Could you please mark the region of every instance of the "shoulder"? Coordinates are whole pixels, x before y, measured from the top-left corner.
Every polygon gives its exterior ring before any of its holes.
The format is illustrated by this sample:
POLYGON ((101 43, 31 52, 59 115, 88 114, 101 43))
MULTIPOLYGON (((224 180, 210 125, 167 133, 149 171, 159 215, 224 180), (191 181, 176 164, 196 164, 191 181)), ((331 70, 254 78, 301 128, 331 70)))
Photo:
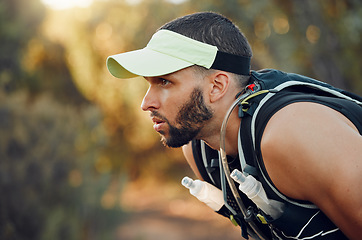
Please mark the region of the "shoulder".
POLYGON ((272 117, 265 128, 261 143, 261 149, 265 166, 268 173, 275 186, 284 194, 292 198, 310 201, 316 205, 346 234, 350 236, 357 236, 362 233, 362 211, 357 209, 362 209, 362 193, 361 189, 362 181, 361 172, 362 138, 356 128, 348 119, 338 112, 326 106, 315 103, 300 102, 302 103, 294 103, 283 108, 272 117))
POLYGON ((362 148, 361 137, 355 127, 348 119, 338 112, 326 106, 314 103, 305 102, 291 104, 278 111, 270 120, 267 125, 264 132, 261 143, 261 149, 265 165, 268 172, 275 185, 285 194, 293 198, 312 201, 315 195, 314 191, 320 191, 323 186, 327 181, 332 180, 333 172, 328 171, 335 171, 339 174, 350 173, 358 164, 362 148), (314 184, 315 189, 309 185, 314 184))

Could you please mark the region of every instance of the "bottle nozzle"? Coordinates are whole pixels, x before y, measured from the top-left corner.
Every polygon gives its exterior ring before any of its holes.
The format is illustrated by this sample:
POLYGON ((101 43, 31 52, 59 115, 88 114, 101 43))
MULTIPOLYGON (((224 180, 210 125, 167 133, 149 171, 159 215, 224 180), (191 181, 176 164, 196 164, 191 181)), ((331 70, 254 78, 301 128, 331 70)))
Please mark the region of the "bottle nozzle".
POLYGON ((193 183, 193 180, 190 178, 186 176, 186 177, 183 178, 181 184, 182 182, 182 185, 189 189, 190 189, 193 183))
POLYGON ((235 169, 235 171, 234 169, 230 175, 231 178, 235 181, 241 184, 241 183, 245 182, 245 175, 237 169, 235 169))
POLYGON ((206 204, 210 207, 215 211, 219 211, 224 204, 224 199, 222 191, 216 187, 204 181, 202 181, 198 179, 194 180, 191 178, 186 176, 182 179, 181 184, 185 187, 189 189, 191 195, 195 196, 198 199, 206 204))

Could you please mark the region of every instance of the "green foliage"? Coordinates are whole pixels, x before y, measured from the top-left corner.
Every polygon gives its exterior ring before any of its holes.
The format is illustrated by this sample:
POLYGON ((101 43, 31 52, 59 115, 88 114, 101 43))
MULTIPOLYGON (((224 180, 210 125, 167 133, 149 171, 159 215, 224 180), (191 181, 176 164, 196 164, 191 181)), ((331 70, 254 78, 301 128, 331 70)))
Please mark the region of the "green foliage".
POLYGON ((21 64, 22 56, 26 47, 27 42, 31 39, 38 30, 38 27, 43 19, 45 11, 45 7, 36 1, 18 0, 12 1, 2 1, 0 4, 0 83, 5 84, 8 92, 22 87, 26 84, 21 64))
POLYGON ((99 157, 104 146, 108 141, 100 123, 101 117, 98 109, 91 106, 81 109, 60 105, 47 96, 42 96, 33 102, 29 102, 28 95, 22 92, 5 97, 2 93, 0 104, 0 127, 1 131, 0 148, 0 190, 1 194, 0 209, 0 238, 6 240, 15 239, 19 240, 26 239, 75 239, 97 239, 101 236, 111 239, 112 227, 120 221, 120 211, 116 209, 112 211, 104 209, 101 203, 101 199, 111 180, 111 173, 99 173, 95 167, 95 163, 99 157), (109 231, 108 236, 104 234, 109 231), (89 235, 94 237, 84 237, 89 235))

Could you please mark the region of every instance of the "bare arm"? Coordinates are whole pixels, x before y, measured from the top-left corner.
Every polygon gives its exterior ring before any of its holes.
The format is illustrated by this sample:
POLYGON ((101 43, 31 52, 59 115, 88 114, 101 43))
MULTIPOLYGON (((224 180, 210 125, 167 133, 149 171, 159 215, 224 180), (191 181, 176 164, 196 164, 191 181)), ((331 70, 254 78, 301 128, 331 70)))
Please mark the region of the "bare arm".
POLYGON ((281 192, 290 197, 298 199, 311 201, 321 209, 345 234, 349 239, 359 239, 362 233, 362 138, 353 124, 341 114, 323 105, 305 102, 292 104, 277 112, 270 120, 264 132, 261 144, 262 153, 266 168, 273 182, 281 192))
POLYGON ((201 176, 200 172, 199 172, 195 162, 194 156, 193 158, 192 147, 191 142, 182 147, 182 150, 185 157, 188 163, 195 174, 200 180, 204 180, 203 179, 201 176))

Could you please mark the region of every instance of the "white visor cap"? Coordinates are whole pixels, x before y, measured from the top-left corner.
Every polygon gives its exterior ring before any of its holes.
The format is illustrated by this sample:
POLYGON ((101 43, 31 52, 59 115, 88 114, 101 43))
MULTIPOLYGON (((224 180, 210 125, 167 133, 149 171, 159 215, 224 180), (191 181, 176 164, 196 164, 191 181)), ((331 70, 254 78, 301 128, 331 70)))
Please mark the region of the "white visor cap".
POLYGON ((212 66, 218 51, 217 47, 215 46, 200 42, 169 30, 158 30, 152 37, 146 47, 142 49, 114 55, 107 57, 107 68, 112 75, 118 78, 130 78, 138 76, 150 77, 155 76, 160 76, 172 73, 190 66, 195 65, 203 66, 208 69, 212 66))

